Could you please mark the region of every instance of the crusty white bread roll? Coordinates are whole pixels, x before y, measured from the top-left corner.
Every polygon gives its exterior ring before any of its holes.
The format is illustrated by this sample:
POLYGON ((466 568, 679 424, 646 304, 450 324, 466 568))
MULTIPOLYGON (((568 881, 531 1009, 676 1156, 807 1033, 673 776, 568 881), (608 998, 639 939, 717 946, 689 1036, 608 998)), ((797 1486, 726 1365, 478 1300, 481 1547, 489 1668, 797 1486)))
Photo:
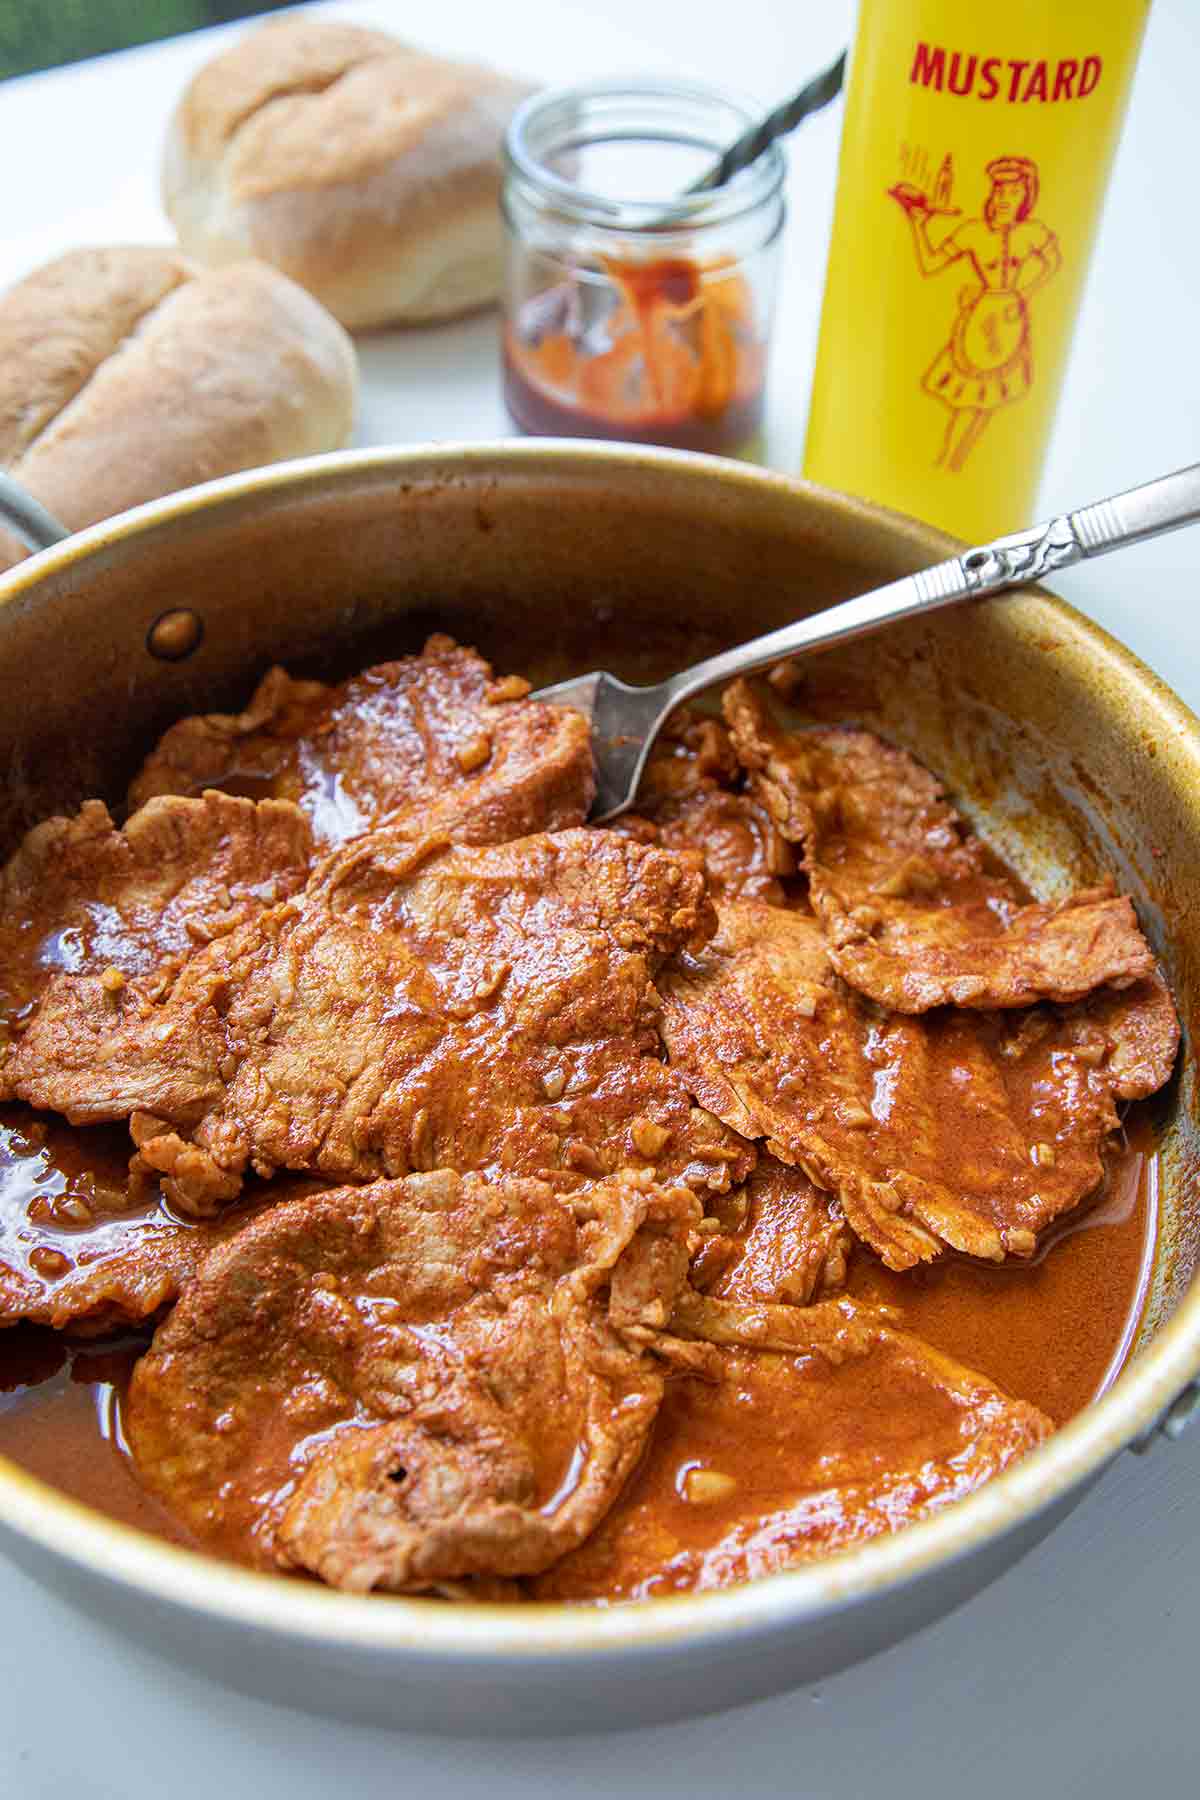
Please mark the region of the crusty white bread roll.
MULTIPOLYGON (((169 247, 115 247, 75 250, 34 272, 0 296, 0 464, 71 530, 93 523, 131 506, 223 474, 343 446, 352 434, 357 392, 357 361, 352 340, 309 294, 272 268, 252 261, 205 271, 169 247)), ((0 568, 24 554, 15 541, 0 534, 0 568)))
POLYGON ((322 20, 290 16, 261 25, 198 72, 171 117, 164 153, 163 200, 184 251, 209 265, 251 255, 271 263, 304 286, 350 329, 434 321, 470 310, 495 299, 501 276, 500 153, 506 123, 528 87, 479 65, 448 61, 413 49, 383 32, 322 20))

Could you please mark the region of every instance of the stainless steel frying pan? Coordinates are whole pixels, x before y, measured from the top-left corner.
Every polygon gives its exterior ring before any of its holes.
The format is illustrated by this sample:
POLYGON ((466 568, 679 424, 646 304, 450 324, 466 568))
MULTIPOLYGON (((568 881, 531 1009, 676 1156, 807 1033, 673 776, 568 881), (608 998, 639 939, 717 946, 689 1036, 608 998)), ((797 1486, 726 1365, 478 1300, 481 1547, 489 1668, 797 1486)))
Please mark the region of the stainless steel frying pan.
MULTIPOLYGON (((1163 1136, 1163 1224, 1150 1297, 1134 1357, 1111 1390, 1027 1460, 941 1516, 843 1557, 736 1589, 612 1609, 500 1608, 341 1595, 302 1582, 249 1574, 129 1530, 0 1463, 0 1542, 26 1568, 114 1627, 243 1690, 311 1709, 425 1730, 520 1732, 618 1727, 709 1711, 815 1680, 900 1638, 980 1589, 1052 1528, 1115 1456, 1181 1430, 1195 1406, 1200 1354, 1200 1201, 1192 1022, 1200 995, 1200 721, 1129 653, 1062 602, 1034 590, 894 626, 885 635, 822 653, 819 680, 845 713, 881 730, 929 763, 1035 890, 1048 895, 1109 869, 1134 896, 1179 1000, 1188 1045, 1163 1136)), ((537 442, 343 453, 232 477, 141 508, 42 550, 0 578, 0 753, 8 778, 0 795, 0 852, 33 820, 97 792, 116 799, 154 733, 185 712, 237 703, 273 659, 332 676, 414 645, 437 623, 509 665, 534 645, 533 679, 546 683, 601 666, 640 683, 950 555, 951 540, 881 509, 730 462, 675 453, 537 442)))

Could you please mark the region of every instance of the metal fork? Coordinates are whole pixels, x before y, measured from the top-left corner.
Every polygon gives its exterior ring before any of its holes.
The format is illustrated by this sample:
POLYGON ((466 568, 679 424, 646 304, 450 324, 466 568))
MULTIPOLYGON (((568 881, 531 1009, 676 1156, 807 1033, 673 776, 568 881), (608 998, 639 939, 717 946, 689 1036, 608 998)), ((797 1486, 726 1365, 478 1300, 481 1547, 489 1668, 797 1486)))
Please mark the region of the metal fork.
POLYGON ((651 687, 634 687, 601 670, 541 689, 535 698, 575 708, 590 720, 598 786, 591 816, 595 823, 615 817, 634 802, 649 753, 670 712, 710 687, 796 655, 865 636, 894 622, 1036 582, 1058 570, 1200 520, 1200 463, 1018 533, 998 539, 708 659, 651 687))

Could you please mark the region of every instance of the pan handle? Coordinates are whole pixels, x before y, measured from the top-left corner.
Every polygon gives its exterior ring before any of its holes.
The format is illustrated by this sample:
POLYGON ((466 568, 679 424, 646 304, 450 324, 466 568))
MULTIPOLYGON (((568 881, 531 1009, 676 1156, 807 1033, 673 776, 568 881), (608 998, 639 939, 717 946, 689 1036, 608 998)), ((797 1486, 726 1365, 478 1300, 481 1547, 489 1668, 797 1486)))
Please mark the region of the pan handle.
POLYGON ((0 522, 33 552, 50 548, 70 535, 67 529, 19 484, 0 470, 0 522))

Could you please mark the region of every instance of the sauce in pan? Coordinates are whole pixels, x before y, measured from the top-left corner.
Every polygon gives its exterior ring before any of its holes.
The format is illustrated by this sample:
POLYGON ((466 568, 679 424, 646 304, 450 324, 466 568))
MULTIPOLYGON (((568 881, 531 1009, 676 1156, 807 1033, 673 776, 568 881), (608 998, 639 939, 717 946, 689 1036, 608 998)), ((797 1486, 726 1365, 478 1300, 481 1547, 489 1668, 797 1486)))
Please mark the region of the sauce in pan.
MULTIPOLYGON (((1064 1423, 1112 1380, 1134 1337, 1151 1271, 1157 1220, 1157 1166, 1150 1126, 1134 1113, 1101 1195, 1054 1234, 1033 1262, 991 1268, 955 1261, 898 1277, 862 1251, 852 1261, 850 1292, 901 1308, 905 1326, 1064 1423)), ((63 1491, 125 1522, 185 1543, 188 1535, 138 1484, 122 1447, 120 1397, 150 1333, 128 1333, 104 1342, 72 1340, 46 1328, 21 1325, 0 1340, 0 1452, 63 1491)), ((706 1414, 701 1383, 670 1383, 651 1448, 618 1508, 651 1499, 681 1529, 700 1516, 678 1498, 682 1470, 692 1463, 745 1465, 751 1447, 742 1435, 734 1446, 706 1414)), ((0 1195, 16 1186, 11 1162, 0 1174, 0 1195)), ((704 1527, 716 1524, 720 1510, 704 1509, 704 1527)))

